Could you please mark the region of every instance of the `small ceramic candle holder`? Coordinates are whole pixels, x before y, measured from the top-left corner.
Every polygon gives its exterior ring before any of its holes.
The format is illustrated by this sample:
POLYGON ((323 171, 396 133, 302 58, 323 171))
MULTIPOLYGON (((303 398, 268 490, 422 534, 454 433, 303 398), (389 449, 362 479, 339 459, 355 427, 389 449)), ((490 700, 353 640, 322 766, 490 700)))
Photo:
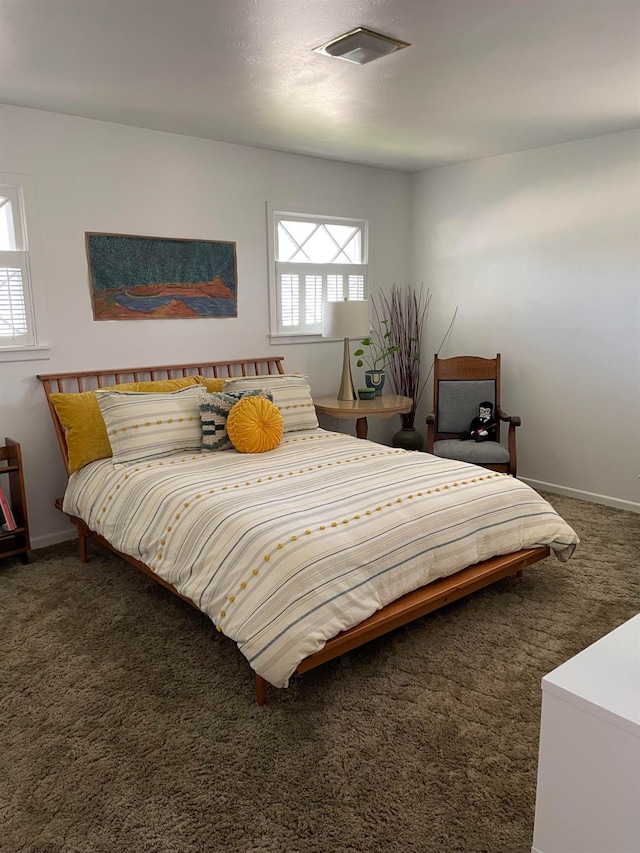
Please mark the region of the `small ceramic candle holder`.
POLYGON ((358 388, 357 392, 359 399, 364 400, 370 400, 375 398, 375 388, 366 387, 364 388, 358 388))

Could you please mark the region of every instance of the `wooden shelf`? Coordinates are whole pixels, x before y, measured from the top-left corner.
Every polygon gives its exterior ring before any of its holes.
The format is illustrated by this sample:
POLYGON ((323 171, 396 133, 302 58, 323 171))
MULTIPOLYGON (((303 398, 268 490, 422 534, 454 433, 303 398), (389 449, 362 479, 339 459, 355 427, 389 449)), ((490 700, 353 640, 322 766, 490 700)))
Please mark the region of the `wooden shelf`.
POLYGON ((0 482, 10 503, 17 526, 16 530, 8 531, 0 529, 0 559, 8 557, 20 555, 25 562, 28 560, 28 553, 30 549, 30 542, 25 488, 24 483, 21 449, 20 445, 16 440, 6 437, 4 446, 0 446, 0 482))

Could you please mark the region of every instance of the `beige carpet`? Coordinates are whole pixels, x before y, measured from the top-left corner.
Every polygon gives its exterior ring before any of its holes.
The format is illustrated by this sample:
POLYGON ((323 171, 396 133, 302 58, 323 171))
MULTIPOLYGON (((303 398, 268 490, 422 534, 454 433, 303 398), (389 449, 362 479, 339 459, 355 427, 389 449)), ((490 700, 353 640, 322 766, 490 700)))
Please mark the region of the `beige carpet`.
POLYGON ((269 690, 266 707, 255 706, 253 680, 244 658, 202 616, 114 556, 95 549, 88 568, 80 564, 71 543, 36 552, 30 565, 6 561, 0 565, 0 850, 4 853, 198 853, 281 853, 530 853, 533 827, 542 675, 640 611, 640 516, 561 497, 547 496, 581 536, 582 545, 567 565, 550 558, 525 572, 523 579, 508 579, 301 677, 286 691, 269 690))

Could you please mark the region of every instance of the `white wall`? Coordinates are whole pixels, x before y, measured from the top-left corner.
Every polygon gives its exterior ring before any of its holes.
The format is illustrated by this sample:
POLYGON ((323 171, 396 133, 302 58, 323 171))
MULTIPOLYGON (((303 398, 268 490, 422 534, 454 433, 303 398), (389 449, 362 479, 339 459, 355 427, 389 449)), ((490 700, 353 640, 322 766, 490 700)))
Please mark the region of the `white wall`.
MULTIPOLYGON (((32 175, 35 189, 50 352, 50 360, 0 364, 0 437, 11 436, 23 444, 30 518, 34 548, 73 535, 73 530, 52 507, 66 480, 37 372, 282 354, 289 369, 309 372, 315 395, 334 393, 341 366, 342 346, 332 343, 269 346, 265 203, 317 202, 318 210, 368 218, 371 226, 373 289, 395 282, 426 282, 433 294, 425 358, 431 357, 457 303, 460 309, 454 332, 443 353, 504 354, 504 409, 524 418, 519 434, 519 475, 551 489, 638 510, 640 394, 640 132, 629 132, 421 173, 414 176, 0 105, 0 171, 32 175), (237 241, 240 316, 236 319, 93 322, 83 232, 93 231, 237 241)), ((385 441, 399 425, 395 420, 370 422, 370 436, 385 441)), ((349 422, 323 419, 324 427, 345 429, 349 422)), ((429 388, 421 401, 419 424, 429 407, 429 388)))
MULTIPOLYGON (((411 177, 407 174, 261 150, 31 110, 0 106, 0 172, 31 174, 35 188, 50 354, 50 360, 0 364, 0 437, 11 436, 22 443, 33 547, 38 547, 72 535, 73 530, 52 504, 63 492, 66 479, 37 373, 173 363, 284 354, 287 369, 308 372, 315 395, 335 393, 341 372, 342 345, 338 343, 269 346, 268 331, 266 203, 315 202, 317 211, 366 218, 370 221, 372 288, 407 279, 410 261, 410 207, 411 177), (238 319, 155 320, 98 322, 93 321, 84 240, 84 231, 92 231, 236 241, 239 285, 238 319)), ((370 423, 370 437, 383 439, 401 426, 393 421, 370 423)), ((322 425, 338 429, 338 421, 327 419, 322 425)))
POLYGON ((427 356, 431 358, 454 307, 460 305, 454 332, 441 355, 471 354, 503 357, 502 408, 523 418, 518 434, 518 475, 537 486, 629 509, 640 510, 640 158, 640 131, 631 131, 423 172, 414 177, 414 279, 430 285, 433 295, 427 356))

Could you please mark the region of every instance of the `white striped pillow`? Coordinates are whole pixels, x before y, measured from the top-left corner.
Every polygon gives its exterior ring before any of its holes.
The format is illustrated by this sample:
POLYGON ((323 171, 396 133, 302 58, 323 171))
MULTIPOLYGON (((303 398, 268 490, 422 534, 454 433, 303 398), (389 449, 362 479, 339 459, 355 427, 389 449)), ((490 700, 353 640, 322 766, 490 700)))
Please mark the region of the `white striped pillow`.
POLYGON ((235 392, 258 388, 263 388, 271 393, 274 403, 283 415, 284 433, 317 428, 319 425, 309 386, 308 377, 303 375, 277 374, 248 377, 239 377, 225 381, 222 392, 235 392))
POLYGON ((202 443, 202 431, 199 406, 203 394, 207 390, 202 386, 193 386, 169 393, 126 392, 99 390, 95 392, 99 407, 105 422, 107 433, 112 449, 114 463, 136 462, 161 456, 174 451, 199 451, 202 443))

